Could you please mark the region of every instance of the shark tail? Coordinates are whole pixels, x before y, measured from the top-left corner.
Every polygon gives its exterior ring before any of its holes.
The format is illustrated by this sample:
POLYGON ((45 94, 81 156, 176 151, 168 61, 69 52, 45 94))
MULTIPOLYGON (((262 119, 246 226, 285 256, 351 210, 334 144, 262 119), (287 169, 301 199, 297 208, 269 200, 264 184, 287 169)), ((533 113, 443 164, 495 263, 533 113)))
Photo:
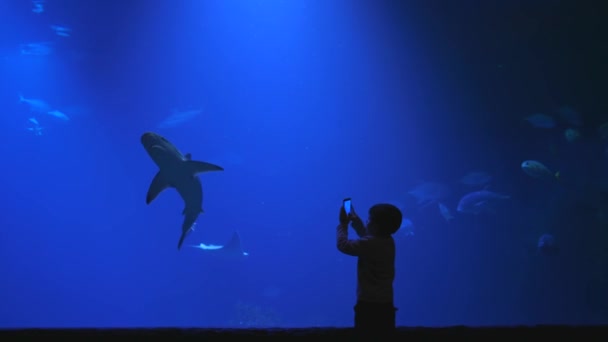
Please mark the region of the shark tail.
POLYGON ((179 240, 177 248, 179 249, 177 250, 180 250, 185 238, 187 234, 187 232, 183 232, 179 240))

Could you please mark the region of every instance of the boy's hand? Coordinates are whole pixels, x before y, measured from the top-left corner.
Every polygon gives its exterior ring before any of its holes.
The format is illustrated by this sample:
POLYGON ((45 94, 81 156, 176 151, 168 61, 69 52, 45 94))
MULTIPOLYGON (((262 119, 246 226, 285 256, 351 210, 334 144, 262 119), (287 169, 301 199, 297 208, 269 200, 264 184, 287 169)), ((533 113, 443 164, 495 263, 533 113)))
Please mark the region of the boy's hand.
MULTIPOLYGON (((340 209, 339 216, 339 220, 340 224, 344 225, 348 225, 349 224, 351 219, 350 217, 351 216, 347 214, 343 206, 341 206, 340 209)), ((352 211, 352 206, 351 209, 352 211)))
POLYGON ((351 220, 359 217, 357 216, 359 215, 357 215, 353 205, 351 203, 351 208, 349 216, 351 220))

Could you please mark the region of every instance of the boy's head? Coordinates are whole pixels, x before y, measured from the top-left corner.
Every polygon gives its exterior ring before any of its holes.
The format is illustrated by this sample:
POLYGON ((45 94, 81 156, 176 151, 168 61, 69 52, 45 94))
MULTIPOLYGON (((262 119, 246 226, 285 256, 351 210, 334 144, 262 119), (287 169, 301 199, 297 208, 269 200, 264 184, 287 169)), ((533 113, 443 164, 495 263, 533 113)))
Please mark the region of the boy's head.
POLYGON ((401 225, 402 221, 402 213, 395 205, 381 203, 373 206, 369 209, 368 218, 368 229, 371 234, 378 236, 389 236, 397 232, 401 225))

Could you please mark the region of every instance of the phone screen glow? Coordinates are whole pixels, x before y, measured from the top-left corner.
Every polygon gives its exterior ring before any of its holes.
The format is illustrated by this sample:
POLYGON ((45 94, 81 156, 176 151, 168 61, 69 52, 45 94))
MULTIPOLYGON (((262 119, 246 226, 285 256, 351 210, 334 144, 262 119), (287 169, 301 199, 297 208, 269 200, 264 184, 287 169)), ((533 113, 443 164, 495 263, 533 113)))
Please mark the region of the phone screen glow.
POLYGON ((350 200, 346 200, 345 202, 344 200, 344 208, 347 214, 350 214, 351 208, 351 202, 350 200))

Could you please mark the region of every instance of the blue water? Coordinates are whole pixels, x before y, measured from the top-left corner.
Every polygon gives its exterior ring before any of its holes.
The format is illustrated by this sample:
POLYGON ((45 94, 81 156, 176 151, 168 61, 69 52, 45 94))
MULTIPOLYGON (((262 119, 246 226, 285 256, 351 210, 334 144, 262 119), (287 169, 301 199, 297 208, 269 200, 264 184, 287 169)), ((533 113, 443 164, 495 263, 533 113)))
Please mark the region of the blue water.
POLYGON ((598 10, 542 0, 534 4, 446 2, 445 6, 384 1, 258 0, 102 1, 46 0, 37 7, 30 0, 5 0, 0 11, 0 105, 0 174, 2 194, 0 225, 0 327, 270 327, 353 326, 357 259, 339 253, 335 246, 335 228, 342 199, 348 196, 363 217, 370 206, 383 201, 398 204, 411 224, 397 233, 395 296, 398 325, 410 326, 608 323, 608 253, 607 155, 598 128, 608 117, 605 25, 598 10), (177 251, 184 204, 174 189, 165 190, 148 206, 144 198, 157 169, 139 141, 142 133, 156 131, 193 158, 222 166, 225 171, 203 173, 204 211, 182 249, 177 251), (556 116, 560 106, 571 106, 583 117, 579 140, 567 141, 563 119, 552 129, 535 128, 523 119, 537 112, 556 116), (510 196, 478 215, 456 212, 460 197, 481 188, 510 196), (189 245, 226 243, 238 231, 246 258, 221 259, 189 245), (562 175, 558 181, 532 178, 520 168, 522 160, 539 160, 562 175), (421 206, 409 192, 426 181, 444 186, 440 199, 421 206), (539 236, 552 233, 561 250, 558 256, 545 256, 536 247, 539 236), (470 171, 485 171, 493 177, 488 185, 468 186, 458 181, 470 171), (451 210, 452 220, 442 218, 438 201, 451 210))

